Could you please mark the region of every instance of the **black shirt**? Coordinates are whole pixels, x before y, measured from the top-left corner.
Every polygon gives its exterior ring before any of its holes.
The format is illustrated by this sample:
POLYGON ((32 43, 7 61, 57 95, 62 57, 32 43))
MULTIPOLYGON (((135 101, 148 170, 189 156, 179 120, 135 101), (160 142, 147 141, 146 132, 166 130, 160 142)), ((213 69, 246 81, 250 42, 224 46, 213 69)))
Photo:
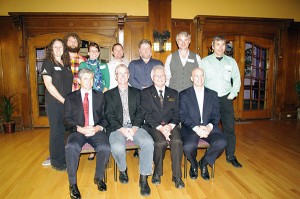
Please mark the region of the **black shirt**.
MULTIPOLYGON (((51 77, 52 77, 52 83, 62 97, 64 97, 72 91, 73 76, 71 70, 69 66, 64 66, 53 63, 49 60, 44 60, 42 67, 42 75, 47 75, 51 77)), ((46 88, 45 95, 45 104, 56 103, 60 103, 56 98, 51 95, 47 89, 46 88)))

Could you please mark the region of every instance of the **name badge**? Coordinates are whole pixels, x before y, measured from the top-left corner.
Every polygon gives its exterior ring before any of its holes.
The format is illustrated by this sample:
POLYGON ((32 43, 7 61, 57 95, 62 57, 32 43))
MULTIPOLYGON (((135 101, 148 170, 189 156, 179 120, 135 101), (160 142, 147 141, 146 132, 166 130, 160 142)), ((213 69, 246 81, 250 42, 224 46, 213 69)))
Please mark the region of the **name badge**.
POLYGON ((53 68, 57 71, 61 71, 61 68, 59 67, 55 67, 53 68))
POLYGON ((188 59, 187 62, 194 63, 194 60, 192 59, 188 59))
POLYGON ((101 64, 100 69, 105 69, 106 67, 106 65, 102 65, 101 64))
POLYGON ((224 66, 225 70, 230 71, 232 71, 232 66, 230 65, 226 65, 224 66))

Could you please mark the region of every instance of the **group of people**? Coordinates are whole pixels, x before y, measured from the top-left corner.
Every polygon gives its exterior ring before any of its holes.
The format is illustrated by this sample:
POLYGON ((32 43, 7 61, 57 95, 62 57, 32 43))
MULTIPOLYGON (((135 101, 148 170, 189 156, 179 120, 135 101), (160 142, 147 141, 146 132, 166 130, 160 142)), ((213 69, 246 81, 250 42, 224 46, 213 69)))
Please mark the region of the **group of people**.
POLYGON ((226 39, 221 36, 214 37, 212 43, 214 53, 201 60, 200 56, 189 50, 191 35, 186 32, 181 32, 175 37, 179 50, 168 56, 164 67, 161 61, 152 58, 152 46, 150 41, 146 39, 141 40, 139 44, 140 59, 132 61, 128 64, 123 58, 124 53, 122 45, 117 43, 112 48, 113 60, 107 64, 98 61, 100 50, 98 44, 90 43, 88 53, 90 58, 86 59, 79 54, 79 50, 81 41, 77 34, 68 34, 64 40, 56 39, 51 42, 47 49, 47 55, 42 68, 42 73, 46 89, 46 107, 50 128, 50 138, 49 142, 50 160, 52 167, 58 170, 63 170, 67 169, 70 187, 70 198, 81 198, 76 176, 81 149, 84 144, 89 143, 96 151, 96 168, 94 182, 98 187, 99 192, 108 190, 104 181, 105 168, 111 152, 117 164, 119 171, 119 182, 128 183, 129 179, 127 171, 126 156, 126 141, 130 140, 139 147, 139 170, 140 174, 139 183, 141 195, 145 196, 150 195, 151 191, 148 182, 148 176, 152 175, 152 184, 160 184, 163 173, 163 162, 166 150, 169 146, 171 155, 172 180, 177 188, 185 187, 182 177, 181 166, 183 152, 191 164, 189 174, 191 179, 197 179, 199 167, 201 176, 205 180, 210 180, 208 165, 212 166, 225 148, 226 160, 236 167, 242 167, 235 156, 235 149, 234 114, 232 101, 237 95, 241 84, 239 71, 235 60, 225 55, 226 39), (209 143, 210 147, 198 162, 196 158, 199 138, 209 143), (64 136, 65 126, 71 133, 68 137, 66 147, 64 143, 64 136), (222 125, 222 131, 218 126, 221 119, 222 125))

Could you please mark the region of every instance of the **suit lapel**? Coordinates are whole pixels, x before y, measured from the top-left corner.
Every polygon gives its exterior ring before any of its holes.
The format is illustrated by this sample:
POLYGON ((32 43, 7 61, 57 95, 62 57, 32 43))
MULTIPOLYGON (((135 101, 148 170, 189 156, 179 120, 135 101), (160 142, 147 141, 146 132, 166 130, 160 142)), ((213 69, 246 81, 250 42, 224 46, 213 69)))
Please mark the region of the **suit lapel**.
MULTIPOLYGON (((161 105, 159 97, 156 89, 155 86, 151 86, 151 95, 154 99, 155 103, 160 107, 161 107, 161 105)), ((165 97, 164 100, 165 102, 165 97)), ((156 105, 155 107, 157 107, 156 105)))
POLYGON ((114 99, 115 103, 116 108, 117 106, 118 112, 118 117, 122 122, 123 124, 123 111, 121 98, 118 87, 116 87, 115 89, 114 87, 114 92, 112 94, 112 99, 114 99))
POLYGON ((208 111, 207 110, 210 105, 210 97, 209 93, 205 87, 204 89, 204 96, 203 109, 203 114, 202 112, 203 119, 203 123, 205 120, 206 122, 209 116, 207 115, 208 111))
POLYGON ((77 106, 80 114, 80 118, 84 121, 84 115, 83 104, 81 94, 81 90, 78 90, 76 94, 76 108, 77 106))

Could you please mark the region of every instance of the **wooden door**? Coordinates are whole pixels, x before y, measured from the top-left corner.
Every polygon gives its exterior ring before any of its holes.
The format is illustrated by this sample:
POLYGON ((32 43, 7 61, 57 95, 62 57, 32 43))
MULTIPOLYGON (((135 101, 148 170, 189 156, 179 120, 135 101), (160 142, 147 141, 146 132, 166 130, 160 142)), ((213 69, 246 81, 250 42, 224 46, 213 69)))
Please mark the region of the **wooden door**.
MULTIPOLYGON (((45 51, 47 46, 53 39, 58 38, 63 38, 65 34, 58 33, 56 34, 47 34, 29 38, 28 41, 28 53, 29 61, 28 59, 30 90, 31 101, 32 125, 34 127, 49 127, 48 120, 45 108, 45 87, 42 79, 41 72, 42 63, 45 56, 45 51)), ((84 42, 83 44, 89 43, 91 41, 96 42, 103 50, 103 54, 105 51, 105 57, 102 59, 106 60, 111 57, 106 55, 111 54, 111 48, 114 43, 116 43, 116 39, 114 38, 102 35, 87 33, 78 33, 78 34, 84 42)), ((86 46, 82 46, 81 50, 86 51, 86 46)))
POLYGON ((273 99, 274 78, 274 74, 273 70, 274 66, 274 41, 267 39, 257 37, 245 36, 241 36, 240 43, 240 49, 244 51, 240 55, 240 65, 239 65, 241 76, 241 80, 242 82, 240 92, 237 99, 238 103, 238 112, 241 119, 272 118, 273 103, 274 97, 273 99))
MULTIPOLYGON (((234 58, 236 61, 239 67, 241 78, 241 87, 237 97, 233 102, 234 105, 235 119, 241 119, 272 118, 273 100, 273 80, 274 76, 273 72, 274 62, 274 41, 263 38, 250 36, 232 35, 230 36, 226 36, 227 42, 225 54, 234 58)), ((202 54, 204 57, 212 53, 213 53, 211 47, 212 37, 203 39, 202 54)))

